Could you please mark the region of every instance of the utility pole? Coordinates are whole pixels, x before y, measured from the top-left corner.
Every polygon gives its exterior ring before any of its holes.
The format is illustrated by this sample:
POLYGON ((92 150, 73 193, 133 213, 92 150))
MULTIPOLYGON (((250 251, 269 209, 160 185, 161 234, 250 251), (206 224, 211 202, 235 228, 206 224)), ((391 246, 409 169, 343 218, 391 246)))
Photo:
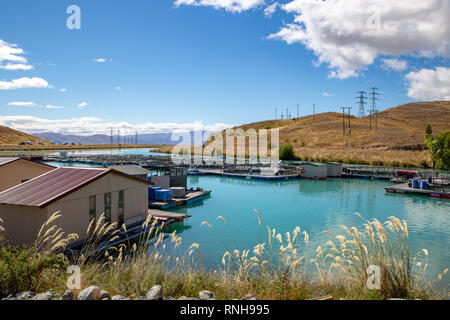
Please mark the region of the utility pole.
POLYGON ((113 145, 113 129, 111 126, 110 131, 110 145, 113 145))
POLYGON ((360 105, 359 106, 358 116, 361 118, 365 117, 365 106, 366 102, 365 99, 367 99, 366 92, 364 91, 360 91, 359 93, 358 91, 359 97, 354 98, 357 99, 359 99, 359 102, 356 103, 360 105))
POLYGON ((120 145, 120 129, 117 129, 118 141, 118 145, 120 145))
POLYGON ((343 111, 342 117, 343 121, 343 136, 345 136, 345 109, 347 109, 347 107, 341 107, 341 108, 343 111))
POLYGON ((297 118, 299 118, 299 104, 297 104, 297 118))
POLYGON ((316 104, 313 104, 313 118, 315 118, 315 110, 316 104))
POLYGON ((381 95, 377 92, 379 89, 375 87, 372 88, 370 93, 372 102, 372 115, 375 114, 375 118, 376 118, 375 123, 375 127, 377 130, 377 112, 378 114, 377 105, 377 100, 379 100, 379 98, 377 96, 381 95))
POLYGON ((139 144, 138 143, 138 134, 136 130, 135 137, 135 145, 139 144))
POLYGON ((277 108, 275 108, 275 120, 278 120, 277 113, 278 109, 277 111, 277 108))
POLYGON ((349 129, 349 134, 351 137, 351 111, 352 107, 348 107, 348 115, 349 125, 348 123, 349 129))

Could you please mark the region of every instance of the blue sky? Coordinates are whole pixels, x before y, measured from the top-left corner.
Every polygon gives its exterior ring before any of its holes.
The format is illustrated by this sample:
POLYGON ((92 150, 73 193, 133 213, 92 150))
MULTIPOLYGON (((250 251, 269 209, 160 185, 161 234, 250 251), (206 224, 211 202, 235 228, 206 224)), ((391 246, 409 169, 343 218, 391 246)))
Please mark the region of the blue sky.
MULTIPOLYGON (((449 33, 447 0, 433 0, 422 8, 442 29, 431 36, 425 32, 414 35, 421 45, 406 40, 423 19, 419 13, 408 11, 410 16, 396 20, 394 7, 382 6, 391 23, 399 27, 413 25, 412 31, 394 32, 384 30, 368 36, 353 31, 360 26, 342 26, 347 35, 345 39, 338 36, 343 21, 353 14, 356 21, 371 16, 363 10, 363 15, 347 0, 349 13, 339 13, 339 8, 346 5, 340 0, 329 0, 326 5, 334 5, 336 15, 326 13, 331 9, 309 1, 229 0, 33 1, 16 0, 0 2, 0 68, 0 123, 31 132, 48 130, 69 133, 104 133, 111 125, 123 127, 125 131, 137 128, 141 131, 182 130, 199 121, 208 129, 274 118, 274 107, 296 113, 296 104, 300 104, 301 115, 310 114, 315 103, 317 112, 340 111, 341 106, 353 106, 356 112, 355 98, 357 91, 378 87, 381 94, 378 108, 383 109, 412 101, 449 99, 449 33), (67 6, 77 4, 81 10, 81 30, 69 30, 66 26, 67 6), (23 50, 8 60, 4 50, 23 50), (14 71, 4 67, 8 64, 23 64, 14 71), (336 26, 332 32, 322 22, 327 20, 336 26), (265 14, 269 7, 276 8, 272 15, 265 14), (429 92, 430 80, 437 89, 429 92), (11 85, 15 79, 22 79, 19 85, 11 85), (300 16, 308 19, 302 22, 300 16)), ((354 2, 363 3, 369 8, 370 0, 354 2)), ((403 0, 406 9, 410 1, 403 0)))

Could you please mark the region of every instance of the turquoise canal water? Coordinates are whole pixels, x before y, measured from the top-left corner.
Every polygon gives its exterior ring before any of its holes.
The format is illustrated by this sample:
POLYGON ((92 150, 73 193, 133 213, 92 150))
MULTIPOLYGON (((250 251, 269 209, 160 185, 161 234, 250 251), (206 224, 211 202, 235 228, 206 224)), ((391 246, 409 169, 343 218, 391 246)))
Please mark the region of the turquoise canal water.
MULTIPOLYGON (((425 248, 429 250, 429 265, 428 276, 433 279, 446 268, 450 266, 450 201, 419 196, 388 194, 383 189, 389 182, 349 179, 329 179, 325 181, 293 180, 274 182, 212 176, 189 176, 188 181, 189 188, 199 186, 205 189, 212 190, 211 197, 190 206, 170 210, 189 213, 192 217, 184 221, 185 228, 181 235, 185 249, 193 243, 199 243, 204 263, 208 267, 213 267, 220 263, 226 248, 233 250, 253 249, 254 245, 267 241, 267 226, 275 228, 277 233, 292 232, 297 225, 310 236, 310 254, 314 254, 315 249, 320 245, 325 248, 330 237, 322 232, 326 230, 336 235, 344 233, 340 225, 355 226, 362 230, 363 220, 353 213, 358 212, 366 219, 376 218, 383 222, 393 215, 408 222, 410 251, 413 257, 418 250, 425 248), (262 215, 262 228, 259 227, 255 208, 262 215), (204 220, 213 225, 214 229, 200 225, 204 220), (228 225, 216 218, 221 215, 227 220, 228 225)), ((443 281, 449 283, 449 277, 445 276, 443 281)))

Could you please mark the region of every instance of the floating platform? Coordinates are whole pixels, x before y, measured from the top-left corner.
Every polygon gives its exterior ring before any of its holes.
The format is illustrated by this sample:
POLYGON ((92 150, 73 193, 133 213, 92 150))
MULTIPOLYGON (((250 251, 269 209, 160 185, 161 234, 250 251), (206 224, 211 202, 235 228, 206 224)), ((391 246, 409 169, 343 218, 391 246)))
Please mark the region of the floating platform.
POLYGON ((342 178, 354 178, 358 179, 375 180, 389 180, 393 179, 392 177, 388 176, 381 176, 365 174, 355 174, 343 173, 341 177, 342 178))
POLYGON ((301 176, 298 174, 284 175, 256 175, 240 173, 228 173, 224 172, 221 170, 199 170, 199 172, 191 173, 188 174, 191 175, 196 176, 207 175, 211 175, 227 177, 238 178, 250 179, 255 180, 278 181, 293 179, 297 179, 301 176))
POLYGON ((386 186, 385 191, 389 193, 408 194, 415 194, 424 195, 437 198, 445 198, 450 199, 450 192, 446 191, 433 190, 423 189, 417 189, 410 187, 408 183, 403 183, 405 184, 400 184, 392 186, 387 187, 386 186))
MULTIPOLYGON (((127 226, 126 231, 122 230, 118 235, 118 238, 111 242, 106 235, 104 241, 100 240, 98 246, 94 248, 90 248, 88 252, 83 253, 90 256, 103 252, 112 247, 115 247, 123 243, 127 243, 138 240, 143 234, 150 232, 152 228, 155 229, 161 228, 163 232, 167 232, 163 229, 175 223, 183 223, 185 218, 192 217, 188 214, 170 212, 152 209, 148 209, 148 214, 153 218, 151 218, 154 223, 150 222, 144 230, 143 225, 147 218, 147 217, 141 219, 127 226)), ((69 246, 64 250, 65 254, 69 256, 76 256, 82 253, 84 245, 90 241, 89 239, 87 240, 80 241, 69 246)))
POLYGON ((188 190, 184 198, 172 198, 172 200, 167 202, 157 200, 149 201, 149 209, 155 209, 166 210, 175 207, 185 205, 201 200, 210 195, 211 191, 205 190, 194 190, 192 191, 188 190))

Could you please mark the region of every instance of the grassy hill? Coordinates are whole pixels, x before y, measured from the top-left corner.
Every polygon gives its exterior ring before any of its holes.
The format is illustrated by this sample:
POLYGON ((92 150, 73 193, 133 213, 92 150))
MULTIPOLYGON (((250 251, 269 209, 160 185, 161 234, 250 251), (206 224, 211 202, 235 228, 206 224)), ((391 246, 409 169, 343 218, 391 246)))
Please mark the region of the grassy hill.
POLYGON ((346 136, 343 135, 343 117, 341 113, 326 113, 289 120, 272 120, 242 125, 235 128, 250 129, 266 129, 280 128, 280 143, 290 142, 294 147, 351 147, 364 148, 385 147, 392 148, 399 147, 416 146, 424 143, 423 139, 426 126, 431 124, 435 133, 450 129, 450 102, 425 102, 406 104, 378 113, 378 129, 375 131, 375 117, 372 117, 372 130, 370 130, 370 117, 360 118, 351 116, 351 137, 348 133, 348 114, 345 119, 346 136))
POLYGON ((0 145, 8 145, 15 146, 22 142, 32 141, 34 145, 40 142, 44 143, 44 144, 49 146, 50 142, 28 134, 9 128, 8 127, 0 126, 0 145))
POLYGON ((280 145, 289 143, 293 145, 296 156, 303 160, 312 161, 338 161, 342 162, 381 165, 408 166, 420 166, 430 162, 430 157, 427 150, 423 150, 425 129, 428 124, 432 125, 434 134, 446 130, 450 130, 450 101, 437 101, 435 102, 427 102, 411 103, 392 108, 378 113, 378 129, 375 131, 375 117, 372 117, 372 130, 370 130, 370 117, 360 118, 352 116, 350 120, 351 124, 351 136, 348 131, 348 115, 345 115, 345 137, 343 133, 343 114, 332 112, 285 120, 271 120, 242 125, 234 128, 246 130, 273 129, 277 127, 280 131, 280 145))

